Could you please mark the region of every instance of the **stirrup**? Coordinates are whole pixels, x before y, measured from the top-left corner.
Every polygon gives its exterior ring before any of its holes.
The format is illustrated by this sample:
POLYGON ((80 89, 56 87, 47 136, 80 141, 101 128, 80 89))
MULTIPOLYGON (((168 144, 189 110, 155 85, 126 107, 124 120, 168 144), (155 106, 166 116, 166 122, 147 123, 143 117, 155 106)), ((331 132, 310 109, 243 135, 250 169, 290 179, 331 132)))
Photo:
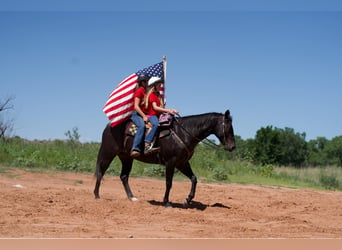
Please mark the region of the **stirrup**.
POLYGON ((159 147, 155 148, 153 148, 153 143, 145 143, 145 145, 144 154, 148 154, 156 152, 160 150, 160 149, 159 147))

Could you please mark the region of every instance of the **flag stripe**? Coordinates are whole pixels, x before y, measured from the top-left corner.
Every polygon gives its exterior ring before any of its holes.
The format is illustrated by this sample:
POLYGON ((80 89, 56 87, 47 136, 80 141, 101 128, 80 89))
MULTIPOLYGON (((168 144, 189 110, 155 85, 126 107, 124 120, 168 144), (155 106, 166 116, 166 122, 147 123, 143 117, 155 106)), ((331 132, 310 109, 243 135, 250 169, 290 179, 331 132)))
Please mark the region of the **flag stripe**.
POLYGON ((131 105, 133 108, 134 104, 131 100, 127 100, 126 102, 123 102, 113 108, 106 111, 108 113, 106 113, 109 119, 110 119, 114 118, 112 116, 116 114, 118 114, 122 111, 128 109, 131 105))
POLYGON ((110 121, 111 126, 113 127, 130 118, 131 113, 134 109, 134 93, 137 82, 137 74, 132 74, 125 78, 115 89, 111 94, 103 109, 103 111, 107 116, 110 121))
POLYGON ((113 127, 129 119, 131 115, 131 112, 125 112, 127 113, 123 113, 122 115, 115 118, 111 120, 110 119, 111 127, 113 127))
POLYGON ((119 116, 119 117, 123 115, 123 114, 127 112, 130 113, 134 110, 134 105, 132 103, 128 103, 124 105, 116 110, 109 112, 107 115, 110 120, 112 120, 116 117, 119 116))
POLYGON ((132 74, 131 77, 129 77, 122 81, 115 89, 111 94, 109 98, 110 98, 118 92, 120 92, 122 88, 123 91, 126 87, 133 85, 135 85, 137 82, 137 76, 136 74, 132 74))
POLYGON ((121 102, 124 102, 128 100, 133 98, 134 96, 135 86, 133 86, 122 92, 120 92, 118 93, 109 100, 108 101, 105 106, 104 108, 104 112, 106 112, 114 108, 115 106, 120 105, 121 102))

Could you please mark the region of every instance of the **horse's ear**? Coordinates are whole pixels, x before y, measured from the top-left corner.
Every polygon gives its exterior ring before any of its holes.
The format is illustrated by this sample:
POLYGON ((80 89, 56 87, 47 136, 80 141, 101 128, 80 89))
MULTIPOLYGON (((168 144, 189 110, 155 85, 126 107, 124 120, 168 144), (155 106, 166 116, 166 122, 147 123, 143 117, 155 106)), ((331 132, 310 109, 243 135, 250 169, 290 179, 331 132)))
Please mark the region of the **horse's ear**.
POLYGON ((230 115, 230 111, 228 109, 225 113, 225 119, 229 119, 230 115))

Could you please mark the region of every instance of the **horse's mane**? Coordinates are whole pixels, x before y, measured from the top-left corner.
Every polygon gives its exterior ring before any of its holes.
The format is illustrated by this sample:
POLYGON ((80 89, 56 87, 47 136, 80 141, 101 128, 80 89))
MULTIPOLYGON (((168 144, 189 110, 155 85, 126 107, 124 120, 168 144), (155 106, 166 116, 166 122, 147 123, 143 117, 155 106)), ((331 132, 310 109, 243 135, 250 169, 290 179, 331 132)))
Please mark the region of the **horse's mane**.
POLYGON ((194 120, 192 119, 198 120, 200 119, 209 120, 213 117, 216 117, 222 115, 222 113, 212 112, 208 112, 210 113, 206 113, 200 114, 192 115, 180 117, 184 122, 194 120))
POLYGON ((195 132, 200 128, 207 125, 207 124, 215 119, 215 121, 216 121, 218 117, 223 115, 222 113, 212 112, 208 113, 194 115, 192 115, 176 118, 180 120, 179 121, 183 126, 188 128, 190 132, 195 132))

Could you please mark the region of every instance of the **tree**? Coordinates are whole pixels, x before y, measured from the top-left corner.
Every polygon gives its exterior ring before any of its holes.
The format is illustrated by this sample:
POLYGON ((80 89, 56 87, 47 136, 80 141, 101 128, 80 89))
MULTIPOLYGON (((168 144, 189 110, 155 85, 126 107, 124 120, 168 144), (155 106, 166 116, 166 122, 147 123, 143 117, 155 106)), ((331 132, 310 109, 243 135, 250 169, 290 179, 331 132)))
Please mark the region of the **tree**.
POLYGON ((266 128, 262 128, 257 131, 256 136, 254 142, 254 161, 265 165, 265 164, 288 165, 299 166, 303 165, 307 157, 307 144, 305 140, 305 133, 295 133, 293 129, 289 128, 282 129, 276 128, 271 127, 273 126, 267 126, 266 128))
POLYGON ((12 132, 13 128, 14 120, 10 118, 9 118, 8 114, 9 110, 15 109, 12 103, 14 99, 14 97, 8 97, 3 100, 0 100, 0 138, 3 139, 4 139, 12 132))
MULTIPOLYGON (((228 154, 225 152, 223 152, 226 158, 225 159, 241 160, 252 161, 253 159, 252 153, 253 151, 253 146, 252 148, 253 143, 253 139, 251 139, 243 140, 240 135, 235 135, 235 139, 236 149, 230 153, 228 154)), ((223 151, 216 151, 221 153, 223 151)))
POLYGON ((282 130, 278 130, 280 131, 280 144, 281 156, 279 160, 279 164, 282 165, 291 165, 296 166, 298 167, 303 165, 307 157, 307 144, 305 140, 306 133, 295 133, 294 129, 290 128, 286 128, 282 130))
POLYGON ((307 143, 308 147, 308 153, 307 162, 309 165, 316 166, 320 166, 327 165, 328 161, 328 159, 325 148, 329 141, 329 140, 324 137, 318 137, 316 139, 312 140, 311 140, 307 143))
POLYGON ((80 138, 81 136, 78 131, 78 129, 79 128, 75 127, 72 129, 72 133, 69 129, 66 133, 65 131, 65 136, 67 136, 70 142, 74 143, 78 143, 80 142, 80 138))
POLYGON ((263 127, 257 131, 256 136, 254 142, 254 159, 255 161, 264 165, 267 164, 278 164, 281 153, 279 145, 280 145, 280 138, 279 131, 275 129, 274 130, 272 126, 266 126, 268 127, 263 127))
POLYGON ((328 157, 329 160, 330 158, 330 164, 336 164, 340 166, 342 166, 342 136, 336 136, 338 137, 334 137, 331 141, 330 140, 327 144, 325 149, 328 157))

